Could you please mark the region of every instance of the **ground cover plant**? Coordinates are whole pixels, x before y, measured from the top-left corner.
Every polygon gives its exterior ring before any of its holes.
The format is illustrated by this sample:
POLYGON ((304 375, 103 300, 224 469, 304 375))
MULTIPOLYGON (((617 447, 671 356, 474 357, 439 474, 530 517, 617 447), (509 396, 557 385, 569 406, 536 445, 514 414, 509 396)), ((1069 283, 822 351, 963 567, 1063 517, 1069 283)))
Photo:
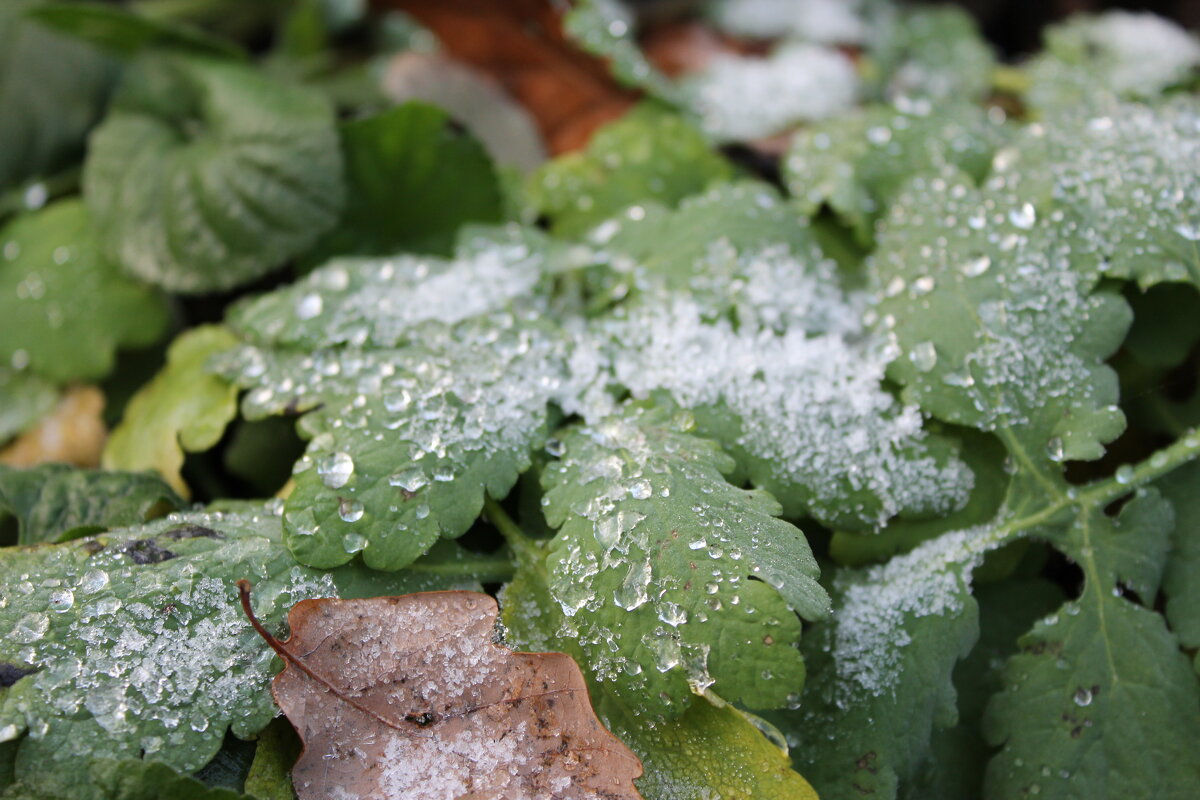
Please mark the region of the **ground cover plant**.
POLYGON ((1127 11, 1071 18, 1046 29, 1040 53, 1006 64, 957 9, 860 2, 756 0, 626 7, 610 0, 438 0, 84 3, 13 0, 0 7, 0 797, 27 799, 382 797, 905 798, 1193 798, 1200 780, 1200 115, 1200 41, 1169 21, 1127 11))

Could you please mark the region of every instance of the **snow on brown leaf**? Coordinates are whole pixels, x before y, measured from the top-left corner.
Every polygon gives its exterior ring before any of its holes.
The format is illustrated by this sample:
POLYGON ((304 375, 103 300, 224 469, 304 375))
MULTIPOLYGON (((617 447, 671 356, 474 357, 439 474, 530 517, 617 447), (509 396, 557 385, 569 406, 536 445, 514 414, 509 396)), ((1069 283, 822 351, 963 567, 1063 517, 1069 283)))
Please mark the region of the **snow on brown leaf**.
POLYGON ((632 780, 643 773, 639 759, 602 725, 592 710, 580 668, 568 655, 557 653, 516 653, 493 640, 498 610, 492 597, 472 592, 449 591, 355 600, 305 600, 288 613, 292 636, 282 644, 269 635, 249 611, 249 584, 241 580, 242 603, 254 626, 288 664, 272 683, 273 695, 304 742, 304 750, 292 773, 299 800, 543 800, 641 800, 632 780))

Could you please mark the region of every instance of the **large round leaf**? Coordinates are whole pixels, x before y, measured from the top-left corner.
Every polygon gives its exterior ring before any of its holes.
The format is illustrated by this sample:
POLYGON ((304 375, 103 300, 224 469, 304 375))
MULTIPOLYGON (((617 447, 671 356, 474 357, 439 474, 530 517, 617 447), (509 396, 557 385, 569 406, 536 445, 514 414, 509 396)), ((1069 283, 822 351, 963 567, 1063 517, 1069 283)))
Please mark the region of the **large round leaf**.
POLYGON ((302 88, 274 81, 245 66, 212 60, 175 58, 142 61, 123 88, 114 110, 92 136, 84 177, 84 192, 113 256, 132 274, 178 292, 201 292, 231 288, 260 276, 303 251, 335 223, 343 203, 342 163, 332 109, 323 96, 302 88))

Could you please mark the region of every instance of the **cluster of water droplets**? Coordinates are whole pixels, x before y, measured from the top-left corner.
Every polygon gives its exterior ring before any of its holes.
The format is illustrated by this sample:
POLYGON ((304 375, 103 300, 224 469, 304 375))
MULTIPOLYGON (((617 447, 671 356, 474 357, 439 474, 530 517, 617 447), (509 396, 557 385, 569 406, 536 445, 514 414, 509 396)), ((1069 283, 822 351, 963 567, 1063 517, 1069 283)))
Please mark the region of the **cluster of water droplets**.
POLYGON ((27 570, 0 591, 0 624, 5 624, 6 660, 33 671, 33 692, 16 699, 10 716, 0 719, 0 731, 15 737, 25 726, 34 740, 53 734, 67 745, 62 757, 144 753, 190 771, 204 765, 230 725, 247 733, 269 720, 273 712, 268 690, 272 653, 257 640, 241 612, 233 580, 213 574, 213 564, 219 564, 221 573, 256 579, 255 607, 269 625, 300 599, 336 595, 330 576, 295 566, 273 537, 262 536, 261 530, 279 527, 279 519, 266 512, 253 515, 181 514, 126 535, 119 531, 106 535, 103 550, 87 544, 36 551, 26 556, 27 570), (209 531, 184 540, 158 535, 192 526, 203 526, 209 531), (158 553, 163 560, 138 563, 137 552, 158 553), (78 735, 62 736, 63 731, 81 725, 78 735))

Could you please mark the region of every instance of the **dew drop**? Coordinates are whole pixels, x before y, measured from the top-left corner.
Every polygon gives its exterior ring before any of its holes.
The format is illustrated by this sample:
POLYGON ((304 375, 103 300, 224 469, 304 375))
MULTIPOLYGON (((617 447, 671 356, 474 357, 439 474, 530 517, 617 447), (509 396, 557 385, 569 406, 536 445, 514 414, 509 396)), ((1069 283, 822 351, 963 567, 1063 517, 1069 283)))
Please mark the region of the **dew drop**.
POLYGON ((965 262, 959 269, 966 277, 977 277, 987 272, 991 265, 991 258, 985 255, 965 262))
POLYGON ((1129 485, 1134 479, 1134 472, 1133 467, 1127 464, 1119 466, 1115 472, 1114 477, 1118 484, 1129 485))
POLYGON ((1031 229, 1036 221, 1036 211, 1031 203, 1026 202, 1017 209, 1012 209, 1009 213, 1009 219, 1012 224, 1018 228, 1025 230, 1031 229))
POLYGON ((422 470, 414 467, 392 475, 389 479, 389 484, 394 487, 398 487, 410 493, 416 492, 427 484, 427 480, 422 470))
POLYGON ((93 569, 85 572, 80 581, 79 588, 84 594, 91 594, 102 590, 108 586, 110 581, 108 573, 100 569, 93 569))
POLYGON ((367 548, 368 542, 365 537, 357 533, 347 533, 342 539, 343 549, 348 553, 357 553, 367 548))
POLYGON ((1047 442, 1046 452, 1047 456, 1051 461, 1060 462, 1064 460, 1065 456, 1064 444, 1060 437, 1053 437, 1047 442))
POLYGON ((348 483, 354 471, 354 464, 352 458, 344 452, 337 452, 325 458, 318 464, 317 471, 325 486, 332 488, 339 488, 348 483))
POLYGON ((319 315, 323 309, 323 302, 321 296, 315 293, 308 293, 301 297, 296 304, 296 314, 299 319, 304 320, 309 320, 319 315))
POLYGON ((642 479, 633 483, 629 490, 630 495, 635 499, 642 500, 647 499, 651 496, 652 490, 652 486, 648 480, 642 479))
POLYGON ((909 359, 917 370, 924 373, 930 372, 936 366, 937 360, 937 354, 934 343, 927 341, 916 344, 909 353, 909 359))
POLYGON ((364 507, 362 503, 356 500, 345 498, 339 498, 339 518, 344 522, 351 523, 359 521, 364 516, 364 507))
POLYGON ((614 602, 620 607, 627 610, 633 610, 644 604, 649 599, 647 590, 651 575, 651 566, 649 561, 639 561, 631 564, 624 580, 614 593, 614 602))
POLYGON ((24 615, 16 624, 9 635, 13 641, 28 644, 40 640, 48 630, 50 622, 48 617, 44 614, 33 612, 24 615))
POLYGON ((69 589, 58 589, 51 592, 49 596, 49 608, 53 611, 61 613, 70 609, 74 603, 74 593, 69 589))

